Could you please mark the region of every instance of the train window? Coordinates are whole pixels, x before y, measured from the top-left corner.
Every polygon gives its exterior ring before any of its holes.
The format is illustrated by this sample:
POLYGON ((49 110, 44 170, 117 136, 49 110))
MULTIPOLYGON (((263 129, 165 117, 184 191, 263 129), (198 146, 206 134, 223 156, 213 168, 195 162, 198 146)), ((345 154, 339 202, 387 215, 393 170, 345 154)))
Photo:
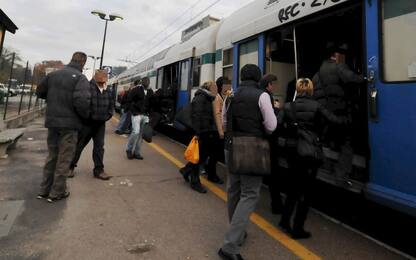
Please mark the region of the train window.
POLYGON ((231 49, 224 50, 223 53, 223 77, 229 79, 231 82, 233 78, 233 48, 229 48, 231 49))
POLYGON ((382 19, 383 37, 383 42, 384 80, 392 82, 405 81, 416 81, 416 54, 415 50, 416 34, 415 26, 416 22, 416 1, 400 0, 383 0, 383 15, 382 19))
POLYGON ((193 66, 192 73, 193 73, 192 77, 193 87, 198 87, 200 86, 201 62, 201 57, 195 57, 193 61, 193 66))
POLYGON ((231 49, 224 50, 223 55, 223 66, 226 66, 233 65, 233 48, 229 48, 231 49))
POLYGON ((157 89, 161 89, 162 88, 163 80, 163 75, 164 69, 162 68, 158 70, 157 81, 157 89))
POLYGON ((187 61, 183 61, 181 64, 181 78, 180 90, 184 91, 188 90, 190 69, 190 62, 188 59, 187 61))
POLYGON ((241 68, 247 64, 253 64, 258 65, 258 41, 257 39, 246 42, 240 45, 239 52, 239 70, 240 72, 241 68))

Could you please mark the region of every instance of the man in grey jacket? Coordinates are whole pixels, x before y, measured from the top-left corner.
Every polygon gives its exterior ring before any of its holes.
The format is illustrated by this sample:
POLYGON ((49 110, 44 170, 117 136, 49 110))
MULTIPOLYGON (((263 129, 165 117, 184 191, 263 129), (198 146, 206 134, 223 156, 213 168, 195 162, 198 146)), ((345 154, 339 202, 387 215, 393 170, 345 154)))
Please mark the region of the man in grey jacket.
POLYGON ((39 98, 46 99, 47 105, 46 111, 45 126, 48 130, 47 144, 49 153, 44 168, 40 192, 37 199, 47 199, 48 203, 63 199, 70 195, 66 188, 66 180, 70 164, 75 152, 77 141, 78 132, 82 126, 81 118, 88 118, 90 113, 90 101, 91 95, 89 89, 89 83, 86 77, 81 73, 86 62, 87 58, 86 54, 81 52, 76 52, 73 55, 70 63, 62 69, 48 74, 37 87, 36 93, 39 98))

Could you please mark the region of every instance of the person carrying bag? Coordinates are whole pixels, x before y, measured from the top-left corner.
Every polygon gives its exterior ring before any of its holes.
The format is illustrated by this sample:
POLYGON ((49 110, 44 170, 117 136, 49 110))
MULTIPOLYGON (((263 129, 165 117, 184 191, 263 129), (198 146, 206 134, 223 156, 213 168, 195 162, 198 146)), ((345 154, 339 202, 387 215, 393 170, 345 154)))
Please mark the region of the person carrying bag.
POLYGON ((270 148, 266 135, 271 133, 276 129, 277 121, 269 95, 263 90, 259 89, 258 83, 261 77, 261 72, 257 65, 249 64, 243 67, 240 74, 242 81, 232 99, 229 107, 227 111, 226 121, 224 123, 227 134, 231 133, 231 137, 226 139, 231 141, 230 148, 228 183, 227 184, 228 210, 230 223, 230 227, 225 235, 224 242, 218 253, 222 259, 242 259, 240 253, 240 246, 244 241, 247 236, 246 229, 249 223, 249 217, 255 208, 259 197, 263 176, 270 174, 270 148))

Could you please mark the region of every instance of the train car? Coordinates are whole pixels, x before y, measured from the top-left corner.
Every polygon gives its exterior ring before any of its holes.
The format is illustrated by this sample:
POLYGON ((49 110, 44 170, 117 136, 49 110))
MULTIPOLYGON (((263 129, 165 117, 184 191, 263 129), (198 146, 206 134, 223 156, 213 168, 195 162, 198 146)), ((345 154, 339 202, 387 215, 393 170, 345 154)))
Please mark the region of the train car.
MULTIPOLYGON (((367 76, 368 82, 361 85, 351 86, 351 103, 353 122, 349 130, 351 135, 351 154, 353 162, 351 172, 346 179, 334 175, 334 168, 339 155, 329 144, 324 147, 325 161, 319 171, 318 178, 326 182, 356 192, 364 193, 367 198, 411 215, 416 216, 416 178, 414 166, 416 147, 416 139, 413 135, 416 131, 416 55, 414 45, 416 34, 416 2, 411 0, 256 0, 226 18, 195 34, 190 40, 182 42, 169 49, 164 58, 155 64, 157 71, 157 88, 167 90, 171 98, 169 122, 173 123, 175 112, 191 100, 193 88, 199 86, 203 80, 211 80, 223 76, 231 80, 234 89, 238 88, 240 70, 245 64, 252 63, 257 64, 264 74, 271 73, 278 75, 280 86, 273 95, 282 102, 288 101, 287 90, 299 77, 313 77, 322 63, 328 42, 341 42, 349 45, 349 54, 346 62, 353 70, 367 76)), ((280 165, 285 166, 284 157, 280 165)))
POLYGON ((190 102, 197 88, 204 82, 210 80, 214 80, 215 72, 215 46, 217 33, 221 24, 218 19, 207 17, 210 21, 208 26, 184 41, 171 47, 164 58, 155 64, 158 69, 157 74, 157 88, 164 100, 161 104, 164 116, 169 124, 174 124, 174 118, 177 111, 190 102))

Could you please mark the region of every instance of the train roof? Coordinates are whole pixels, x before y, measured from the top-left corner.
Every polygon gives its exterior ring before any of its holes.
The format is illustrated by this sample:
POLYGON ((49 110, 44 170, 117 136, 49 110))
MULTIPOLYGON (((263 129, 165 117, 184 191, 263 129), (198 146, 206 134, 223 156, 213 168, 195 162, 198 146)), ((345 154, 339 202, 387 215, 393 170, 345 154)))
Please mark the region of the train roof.
POLYGON ((279 26, 302 18, 312 14, 334 6, 351 0, 256 0, 238 10, 224 20, 218 33, 217 41, 216 43, 217 49, 226 49, 232 47, 234 43, 271 29, 279 26))
POLYGON ((153 70, 156 68, 155 65, 156 62, 164 58, 169 50, 172 46, 170 47, 165 49, 151 57, 130 68, 119 75, 114 81, 119 81, 127 79, 153 70))
POLYGON ((198 56, 208 53, 215 53, 216 49, 216 41, 217 33, 222 22, 220 22, 212 25, 201 31, 193 36, 188 40, 175 45, 170 48, 166 55, 163 59, 156 63, 156 67, 162 67, 173 63, 182 60, 192 57, 193 55, 198 56), (193 52, 195 47, 195 54, 193 52))

